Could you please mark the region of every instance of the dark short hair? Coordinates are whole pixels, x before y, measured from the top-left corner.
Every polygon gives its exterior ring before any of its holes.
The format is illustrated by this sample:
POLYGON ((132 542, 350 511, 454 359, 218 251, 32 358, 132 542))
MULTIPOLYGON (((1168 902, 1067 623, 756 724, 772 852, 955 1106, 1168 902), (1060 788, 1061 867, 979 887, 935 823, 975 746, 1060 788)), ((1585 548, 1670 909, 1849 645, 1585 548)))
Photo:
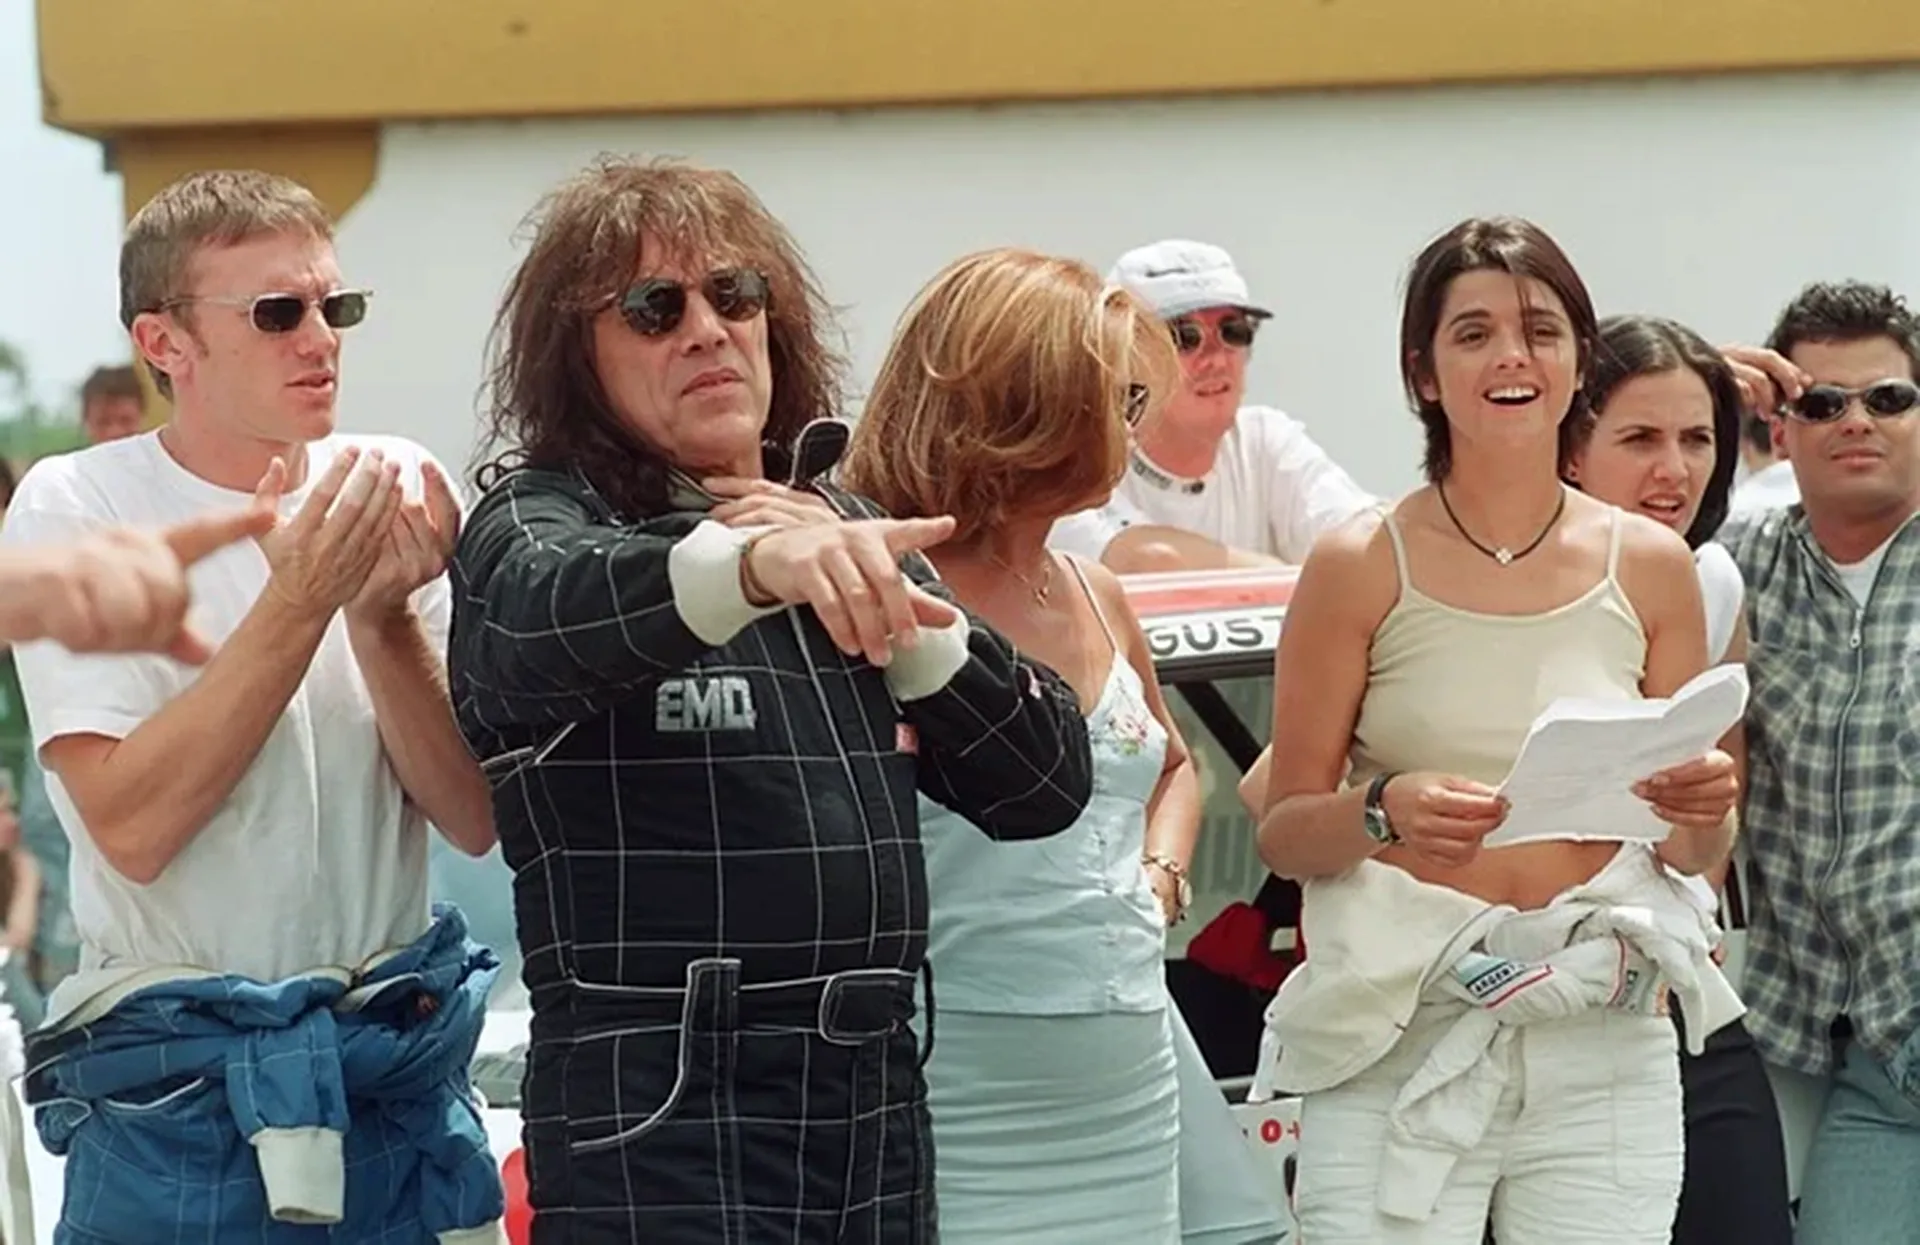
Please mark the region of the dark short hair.
MULTIPOLYGON (((1597 331, 1596 316, 1588 290, 1565 252, 1541 227, 1516 216, 1466 219, 1431 242, 1413 262, 1408 277, 1401 324, 1400 349, 1403 385, 1426 434, 1422 469, 1431 483, 1445 479, 1451 468, 1451 428, 1441 403, 1424 398, 1420 386, 1432 380, 1432 350, 1447 292, 1455 278, 1472 271, 1493 270, 1539 281, 1554 291, 1563 304, 1576 339, 1579 366, 1583 373, 1593 357, 1597 331)), ((1576 390, 1574 408, 1560 426, 1563 460, 1571 433, 1568 427, 1585 398, 1576 390)))
POLYGON ((1573 454, 1590 441, 1601 413, 1622 385, 1636 377, 1662 374, 1685 368, 1701 378, 1712 401, 1715 461, 1698 511, 1685 536, 1690 547, 1697 548, 1713 537, 1727 517, 1738 456, 1743 400, 1736 378, 1722 355, 1691 329, 1672 320, 1644 315, 1616 315, 1599 322, 1598 346, 1586 385, 1586 409, 1566 421, 1574 436, 1570 445, 1563 437, 1561 462, 1563 474, 1573 454))
POLYGON ((96 401, 130 398, 144 403, 145 397, 133 365, 98 366, 84 381, 79 392, 82 414, 96 401))
POLYGON ((1764 453, 1772 453, 1773 449, 1771 420, 1766 414, 1752 410, 1745 410, 1742 415, 1741 430, 1747 444, 1755 450, 1764 453))
POLYGON ((1789 356, 1794 347, 1807 342, 1852 342, 1882 336, 1894 339, 1908 358, 1913 377, 1920 380, 1920 320, 1908 308, 1904 299, 1886 286, 1856 281, 1810 283, 1782 311, 1765 344, 1782 355, 1789 356))

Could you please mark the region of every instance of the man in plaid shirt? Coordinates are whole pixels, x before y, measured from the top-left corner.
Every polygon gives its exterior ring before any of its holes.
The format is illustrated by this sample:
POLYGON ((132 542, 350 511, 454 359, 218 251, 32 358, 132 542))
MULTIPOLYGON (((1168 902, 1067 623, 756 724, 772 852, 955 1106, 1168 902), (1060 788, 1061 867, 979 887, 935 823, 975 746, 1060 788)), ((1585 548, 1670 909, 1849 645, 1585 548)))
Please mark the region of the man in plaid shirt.
POLYGON ((551 195, 500 313, 494 381, 494 433, 512 445, 503 474, 474 508, 453 561, 456 602, 449 668, 461 728, 490 769, 534 1014, 523 1109, 536 1242, 831 1242, 920 1245, 935 1239, 922 1052, 908 1026, 924 961, 927 897, 914 800, 920 789, 1000 838, 1036 838, 1066 829, 1085 807, 1091 783, 1086 727, 1072 691, 899 562, 948 535, 952 519, 896 521, 807 478, 823 465, 795 448, 801 429, 835 409, 838 364, 819 341, 827 310, 786 232, 732 175, 673 164, 603 161, 551 195))
POLYGON ((1851 283, 1810 285, 1785 310, 1767 343, 1800 370, 1801 391, 1782 407, 1772 433, 1794 467, 1802 503, 1733 520, 1720 534, 1748 581, 1753 696, 1747 723, 1750 765, 1744 823, 1752 862, 1751 928, 1745 983, 1751 1032, 1790 1093, 1817 1086, 1825 1101, 1802 1179, 1800 1245, 1857 1245, 1920 1241, 1920 901, 1920 524, 1920 321, 1885 287, 1851 283))

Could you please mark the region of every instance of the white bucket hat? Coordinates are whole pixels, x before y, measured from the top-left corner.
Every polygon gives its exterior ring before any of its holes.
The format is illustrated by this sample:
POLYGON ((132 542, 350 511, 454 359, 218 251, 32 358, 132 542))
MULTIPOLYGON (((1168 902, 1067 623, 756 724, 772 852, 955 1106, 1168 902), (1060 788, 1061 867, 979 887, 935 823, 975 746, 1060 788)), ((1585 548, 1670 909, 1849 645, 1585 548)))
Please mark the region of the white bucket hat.
POLYGON ((1215 307, 1233 307, 1260 318, 1271 318, 1271 311, 1252 303, 1248 286, 1224 248, 1196 241, 1172 239, 1136 248, 1122 255, 1108 276, 1109 283, 1124 286, 1164 320, 1215 307))

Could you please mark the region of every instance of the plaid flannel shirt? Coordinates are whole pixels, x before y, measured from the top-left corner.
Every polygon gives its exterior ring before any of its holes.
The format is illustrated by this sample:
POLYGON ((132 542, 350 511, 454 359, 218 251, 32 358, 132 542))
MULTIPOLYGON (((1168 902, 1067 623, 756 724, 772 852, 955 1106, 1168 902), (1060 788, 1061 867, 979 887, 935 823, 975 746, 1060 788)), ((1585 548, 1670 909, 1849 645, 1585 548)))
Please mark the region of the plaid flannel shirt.
MULTIPOLYGON (((924 959, 928 902, 915 799, 919 789, 995 837, 1030 838, 1056 833, 1076 821, 1092 789, 1087 727, 1072 689, 978 620, 970 620, 965 664, 936 690, 902 701, 879 668, 839 652, 809 608, 762 610, 718 644, 690 628, 688 553, 700 539, 717 548, 722 534, 700 512, 678 511, 631 523, 575 474, 522 469, 499 482, 472 509, 451 566, 455 605, 448 666, 457 718, 472 750, 484 760, 518 752, 530 759, 494 775, 496 823, 514 881, 526 979, 537 1007, 574 985, 681 986, 689 960, 739 956, 747 983, 881 967, 918 971, 924 959)), ((737 555, 705 569, 737 586, 737 555)), ((872 511, 840 494, 842 510, 872 511)))
POLYGON ((1751 700, 1746 723, 1750 765, 1742 825, 1752 865, 1745 995, 1753 1037, 1770 1060, 1816 1076, 1832 1066, 1831 1028, 1844 1015, 1863 1049, 1882 1064, 1892 1064, 1920 1021, 1920 746, 1920 522, 1910 521, 1893 537, 1866 606, 1859 605, 1811 534, 1801 505, 1734 519, 1720 535, 1748 582, 1751 700))

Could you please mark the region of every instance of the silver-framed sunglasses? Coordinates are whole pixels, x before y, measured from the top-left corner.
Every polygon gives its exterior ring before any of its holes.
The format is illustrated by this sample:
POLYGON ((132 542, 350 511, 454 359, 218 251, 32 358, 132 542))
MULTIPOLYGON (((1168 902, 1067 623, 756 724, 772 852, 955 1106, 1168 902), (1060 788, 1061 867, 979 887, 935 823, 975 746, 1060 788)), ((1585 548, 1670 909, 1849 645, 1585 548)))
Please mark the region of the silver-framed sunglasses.
POLYGON ((1807 387, 1800 397, 1783 404, 1782 410, 1788 415, 1804 423, 1828 423, 1840 419, 1857 398, 1867 413, 1878 418, 1894 418, 1908 414, 1920 406, 1920 386, 1907 379, 1887 378, 1855 389, 1832 384, 1817 384, 1807 387))
POLYGON ((319 297, 283 292, 271 292, 252 297, 236 296, 186 296, 165 300, 157 310, 198 303, 245 308, 253 327, 264 334, 285 334, 297 329, 304 323, 309 307, 317 307, 323 322, 331 329, 342 330, 356 326, 364 320, 372 291, 363 289, 335 290, 319 297))

